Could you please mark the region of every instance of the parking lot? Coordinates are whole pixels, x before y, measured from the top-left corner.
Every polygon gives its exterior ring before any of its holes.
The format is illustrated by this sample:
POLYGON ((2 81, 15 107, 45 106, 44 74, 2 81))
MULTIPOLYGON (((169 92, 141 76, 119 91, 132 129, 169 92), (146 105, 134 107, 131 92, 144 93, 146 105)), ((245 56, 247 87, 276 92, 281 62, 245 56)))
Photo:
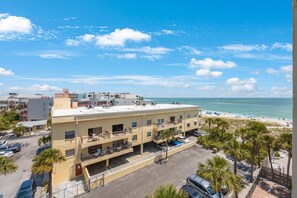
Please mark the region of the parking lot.
POLYGON ((13 158, 15 159, 15 163, 19 166, 16 172, 5 175, 0 175, 0 195, 3 194, 4 198, 9 198, 14 197, 19 187, 22 182, 23 181, 30 178, 31 176, 31 172, 32 160, 38 151, 39 148, 38 143, 38 139, 44 135, 46 135, 50 132, 38 132, 40 133, 30 136, 25 136, 18 138, 7 138, 8 144, 13 143, 19 143, 23 144, 22 149, 20 152, 14 154, 13 158))
POLYGON ((214 157, 210 150, 205 150, 196 145, 188 149, 180 152, 169 157, 169 161, 165 164, 153 164, 146 167, 110 183, 103 187, 91 192, 81 196, 85 198, 98 197, 119 197, 123 198, 127 197, 133 197, 138 198, 144 197, 148 194, 152 193, 157 186, 162 185, 167 183, 171 183, 175 185, 179 188, 186 183, 186 178, 191 174, 195 174, 198 168, 197 164, 200 162, 205 162, 209 158, 214 157))

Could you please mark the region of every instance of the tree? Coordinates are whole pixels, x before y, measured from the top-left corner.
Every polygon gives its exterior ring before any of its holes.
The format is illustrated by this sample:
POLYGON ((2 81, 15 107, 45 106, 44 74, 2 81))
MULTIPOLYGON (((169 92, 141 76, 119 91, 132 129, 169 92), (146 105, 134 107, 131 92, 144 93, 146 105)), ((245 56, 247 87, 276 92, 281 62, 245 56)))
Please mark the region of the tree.
POLYGON ((209 129, 208 131, 210 134, 211 130, 211 125, 212 125, 214 121, 213 118, 208 118, 204 121, 207 123, 208 123, 208 129, 209 129))
POLYGON ((14 132, 17 136, 18 137, 23 136, 25 131, 25 127, 22 125, 18 125, 20 126, 15 126, 13 130, 14 132))
POLYGON ((173 136, 174 136, 172 131, 168 129, 161 131, 160 137, 164 142, 165 140, 166 146, 166 155, 165 159, 168 159, 168 143, 172 140, 173 136))
POLYGON ((262 141, 264 144, 265 145, 269 160, 270 166, 272 173, 272 179, 274 176, 274 171, 272 163, 271 150, 272 147, 273 149, 274 145, 274 141, 275 141, 274 137, 269 134, 265 134, 264 136, 263 134, 262 141))
POLYGON ((244 150, 245 146, 245 141, 247 133, 247 132, 246 128, 241 128, 237 130, 236 130, 234 134, 236 137, 240 137, 242 141, 242 147, 244 150))
POLYGON ((292 156, 292 133, 282 133, 278 139, 279 143, 281 144, 281 148, 286 150, 288 154, 287 173, 287 177, 289 178, 290 169, 290 165, 292 156))
POLYGON ((51 128, 52 126, 52 122, 51 111, 50 111, 48 116, 47 123, 47 128, 51 128))
POLYGON ((230 171, 228 162, 223 158, 218 156, 214 156, 212 159, 208 159, 206 163, 205 164, 201 163, 198 164, 197 176, 198 175, 199 175, 204 178, 210 182, 213 189, 217 192, 218 192, 220 198, 222 197, 222 187, 226 187, 228 191, 232 191, 233 189, 237 194, 241 190, 243 186, 243 182, 242 178, 235 174, 230 171))
POLYGON ((261 145, 261 138, 263 135, 268 133, 268 131, 265 125, 266 124, 264 124, 260 122, 252 121, 248 123, 247 128, 247 132, 246 139, 250 142, 252 146, 251 153, 252 158, 251 161, 251 165, 250 182, 253 182, 253 174, 254 170, 255 158, 256 152, 258 156, 258 166, 260 169, 261 161, 260 151, 261 145))
POLYGON ((175 186, 172 184, 166 184, 161 186, 160 186, 156 188, 153 194, 146 196, 146 198, 188 198, 188 194, 185 191, 181 190, 177 190, 175 186))
POLYGON ((11 173, 16 171, 18 167, 12 160, 12 159, 5 157, 0 156, 0 173, 1 175, 11 173))
POLYGON ((41 146, 43 144, 47 145, 47 144, 51 142, 51 134, 47 135, 49 136, 44 136, 39 139, 38 141, 38 145, 41 146))
POLYGON ((37 175, 47 173, 49 174, 49 196, 52 197, 52 186, 51 188, 52 180, 52 172, 54 164, 55 163, 60 163, 66 160, 65 155, 64 157, 61 151, 57 149, 50 148, 41 152, 40 155, 37 156, 33 159, 32 172, 37 175))

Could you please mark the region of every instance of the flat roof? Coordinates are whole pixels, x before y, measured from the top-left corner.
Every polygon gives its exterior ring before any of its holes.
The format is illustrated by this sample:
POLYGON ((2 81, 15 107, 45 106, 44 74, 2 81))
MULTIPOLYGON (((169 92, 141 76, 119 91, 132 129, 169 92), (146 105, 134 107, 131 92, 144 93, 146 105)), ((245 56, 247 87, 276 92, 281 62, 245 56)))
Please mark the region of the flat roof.
POLYGON ((52 117, 71 116, 96 115, 94 114, 108 114, 130 112, 144 112, 149 111, 170 110, 178 110, 186 108, 197 108, 199 107, 194 105, 176 104, 160 104, 152 105, 148 104, 144 106, 142 105, 126 105, 116 106, 106 107, 96 106, 92 108, 83 107, 79 107, 75 109, 53 109, 52 113, 52 117))
POLYGON ((17 127, 21 125, 25 127, 31 127, 39 125, 46 125, 47 120, 41 120, 37 121, 28 121, 18 122, 16 126, 17 126, 17 127))

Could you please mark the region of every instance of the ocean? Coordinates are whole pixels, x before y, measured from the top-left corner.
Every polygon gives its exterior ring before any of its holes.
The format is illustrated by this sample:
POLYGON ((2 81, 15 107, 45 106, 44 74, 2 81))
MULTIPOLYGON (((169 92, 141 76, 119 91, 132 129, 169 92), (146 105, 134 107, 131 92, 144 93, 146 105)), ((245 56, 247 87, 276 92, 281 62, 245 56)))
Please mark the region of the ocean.
POLYGON ((178 102, 182 104, 189 104, 196 105, 200 106, 202 110, 216 112, 222 112, 227 113, 238 114, 242 115, 245 114, 254 117, 259 117, 279 119, 284 119, 288 121, 292 121, 292 98, 147 98, 147 101, 152 101, 158 103, 167 103, 178 102))

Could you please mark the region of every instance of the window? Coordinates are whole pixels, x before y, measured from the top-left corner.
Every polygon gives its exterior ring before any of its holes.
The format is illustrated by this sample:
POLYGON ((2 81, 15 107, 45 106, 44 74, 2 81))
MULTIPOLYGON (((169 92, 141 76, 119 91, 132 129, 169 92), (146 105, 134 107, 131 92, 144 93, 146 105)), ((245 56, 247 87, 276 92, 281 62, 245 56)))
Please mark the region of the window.
POLYGON ((197 117, 197 114, 195 114, 194 117, 197 117))
POLYGON ((137 126, 137 122, 132 122, 132 128, 136 128, 137 126))
POLYGON ((66 157, 70 157, 75 155, 75 149, 68 149, 70 150, 65 150, 65 155, 66 157))
POLYGON ((151 120, 147 120, 147 124, 149 127, 152 123, 152 121, 151 120))
POLYGON ((197 125, 197 121, 195 121, 194 123, 195 127, 197 125))
POLYGON ((152 136, 152 132, 147 132, 147 137, 151 137, 152 136))
POLYGON ((158 125, 162 125, 164 122, 164 118, 159 119, 157 120, 158 124, 158 125))
POLYGON ((88 153, 91 154, 96 153, 100 153, 102 150, 102 145, 98 145, 94 146, 88 147, 88 153))
POLYGON ((132 140, 133 141, 137 141, 137 135, 133 135, 132 140))
POLYGON ((189 115, 188 113, 187 118, 190 118, 190 114, 189 115))
POLYGON ((98 127, 96 128, 89 128, 88 131, 88 136, 93 136, 93 134, 99 136, 102 134, 102 127, 98 127))
POLYGON ((119 141, 115 141, 111 142, 113 143, 113 148, 119 147, 125 145, 127 145, 127 140, 117 140, 119 141))
POLYGON ((68 131, 66 132, 65 133, 65 139, 73 139, 75 136, 75 132, 73 131, 68 131))
POLYGON ((180 114, 179 119, 182 120, 183 118, 182 114, 181 116, 180 114))
POLYGON ((190 127, 190 123, 187 123, 187 127, 190 127))
POLYGON ((182 126, 179 126, 179 129, 182 129, 182 126))
POLYGON ((122 132, 124 127, 123 128, 123 124, 119 124, 117 125, 113 125, 112 128, 112 133, 114 134, 121 133, 122 132))
POLYGON ((174 123, 175 121, 175 116, 171 116, 170 119, 170 123, 174 123))
POLYGON ((36 128, 39 129, 43 129, 43 125, 37 125, 36 128))

